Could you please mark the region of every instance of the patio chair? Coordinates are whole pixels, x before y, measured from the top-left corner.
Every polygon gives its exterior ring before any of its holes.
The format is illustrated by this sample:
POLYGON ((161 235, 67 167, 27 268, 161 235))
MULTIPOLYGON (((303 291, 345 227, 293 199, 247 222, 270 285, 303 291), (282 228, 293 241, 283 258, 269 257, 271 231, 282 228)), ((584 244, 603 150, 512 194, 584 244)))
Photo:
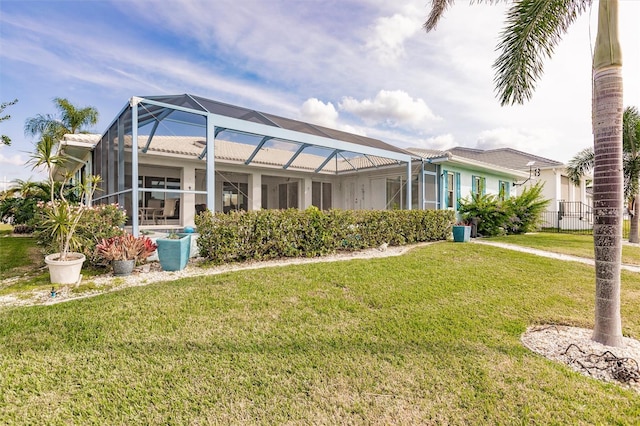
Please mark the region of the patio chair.
POLYGON ((167 219, 173 217, 174 215, 176 200, 174 199, 166 199, 164 202, 164 207, 160 209, 155 210, 153 216, 154 223, 157 224, 159 220, 163 220, 165 225, 167 223, 167 219))

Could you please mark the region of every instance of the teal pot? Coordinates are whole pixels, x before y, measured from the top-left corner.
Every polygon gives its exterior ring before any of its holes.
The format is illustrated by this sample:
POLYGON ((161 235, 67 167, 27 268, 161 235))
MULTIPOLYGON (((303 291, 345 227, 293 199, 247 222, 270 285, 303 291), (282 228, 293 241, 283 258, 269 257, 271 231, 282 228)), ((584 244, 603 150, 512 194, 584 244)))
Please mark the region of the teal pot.
POLYGON ((176 239, 159 238, 156 240, 158 257, 163 271, 178 271, 184 269, 188 262, 190 254, 191 238, 190 234, 178 234, 180 238, 176 239))
POLYGON ((114 276, 126 276, 132 273, 135 266, 135 260, 133 259, 131 260, 113 260, 112 263, 113 272, 114 276))
POLYGON ((454 242, 469 242, 470 238, 471 230, 471 226, 467 226, 455 225, 453 227, 453 234, 454 242))

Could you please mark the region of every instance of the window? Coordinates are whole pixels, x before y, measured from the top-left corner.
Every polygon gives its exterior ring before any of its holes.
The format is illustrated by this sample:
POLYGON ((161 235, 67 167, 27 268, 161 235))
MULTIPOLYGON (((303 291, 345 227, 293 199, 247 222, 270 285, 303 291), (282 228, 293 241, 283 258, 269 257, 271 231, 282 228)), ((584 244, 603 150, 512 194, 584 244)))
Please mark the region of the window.
POLYGON ((278 185, 279 197, 279 209, 298 208, 298 182, 287 182, 289 183, 280 184, 278 185))
POLYGON ((475 195, 484 195, 486 192, 486 178, 478 176, 472 176, 472 193, 475 195))
POLYGON ((499 200, 503 201, 509 198, 510 196, 510 189, 511 185, 510 182, 504 181, 499 181, 499 200))
POLYGON ((455 186, 454 185, 454 174, 448 171, 447 176, 447 203, 446 207, 449 208, 453 208, 454 206, 454 202, 455 198, 454 193, 455 186))
POLYGON ((444 169, 442 174, 443 180, 443 188, 444 200, 442 205, 444 209, 450 208, 453 209, 459 209, 459 202, 461 198, 460 187, 460 182, 461 180, 459 172, 451 172, 444 169))
POLYGON ((230 182, 224 182, 223 187, 223 197, 222 204, 224 214, 233 211, 241 210, 248 211, 248 199, 247 194, 248 188, 248 184, 244 183, 230 182))
POLYGON ((179 178, 158 177, 152 176, 141 176, 137 184, 142 187, 152 189, 152 191, 144 192, 144 196, 139 199, 140 208, 149 206, 149 200, 161 200, 161 205, 164 205, 165 200, 172 199, 180 199, 180 193, 174 192, 164 192, 164 190, 181 190, 181 182, 179 178))
POLYGON ((325 182, 312 182, 312 205, 316 207, 321 210, 328 210, 332 208, 332 188, 331 183, 325 182))
MULTIPOLYGON (((386 205, 387 209, 406 209, 406 179, 400 177, 393 179, 387 179, 386 191, 387 189, 386 198, 387 202, 386 205)), ((411 187, 411 197, 412 209, 418 209, 418 204, 419 193, 418 188, 418 176, 414 175, 412 178, 411 187)))

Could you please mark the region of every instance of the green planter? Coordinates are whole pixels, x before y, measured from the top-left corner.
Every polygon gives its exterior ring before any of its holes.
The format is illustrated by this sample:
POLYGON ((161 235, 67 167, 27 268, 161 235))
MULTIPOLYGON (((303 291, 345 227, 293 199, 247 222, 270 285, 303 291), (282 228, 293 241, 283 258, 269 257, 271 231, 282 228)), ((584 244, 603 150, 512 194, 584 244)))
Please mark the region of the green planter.
POLYGON ((156 240, 158 257, 162 268, 165 271, 178 271, 184 269, 188 262, 190 254, 191 238, 190 234, 178 234, 180 238, 176 239, 160 238, 156 240))
POLYGON ((471 230, 471 226, 467 226, 455 225, 453 227, 453 234, 454 242, 468 242, 470 239, 471 230))

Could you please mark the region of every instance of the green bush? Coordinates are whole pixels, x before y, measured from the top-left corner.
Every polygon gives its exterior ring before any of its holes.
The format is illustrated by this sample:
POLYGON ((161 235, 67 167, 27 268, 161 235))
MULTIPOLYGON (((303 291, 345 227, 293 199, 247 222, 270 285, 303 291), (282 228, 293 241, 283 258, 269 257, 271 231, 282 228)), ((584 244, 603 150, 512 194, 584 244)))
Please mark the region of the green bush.
POLYGON ((34 197, 23 198, 21 197, 8 197, 0 200, 0 219, 6 222, 10 222, 16 225, 27 225, 34 219, 37 208, 38 199, 34 197))
MULTIPOLYGON (((96 246, 103 238, 106 239, 124 234, 123 226, 126 220, 126 213, 115 204, 106 204, 87 207, 80 220, 75 234, 74 243, 72 249, 85 255, 88 262, 94 265, 100 265, 104 263, 96 251, 96 246)), ((50 203, 44 204, 40 203, 39 208, 34 219, 35 233, 38 243, 44 246, 45 250, 49 253, 53 252, 57 250, 57 246, 50 235, 46 233, 40 223, 43 216, 50 207, 50 203)))
POLYGON ((505 234, 518 234, 536 230, 541 220, 541 214, 546 208, 550 201, 542 197, 543 184, 539 183, 523 190, 522 194, 502 201, 495 195, 472 195, 470 200, 465 199, 461 201, 459 211, 464 222, 470 222, 475 218, 478 222, 478 234, 485 236, 495 236, 505 234))
POLYGON ((221 213, 204 212, 196 217, 195 222, 199 232, 198 247, 201 255, 216 263, 249 260, 261 260, 288 257, 316 257, 339 251, 348 251, 376 247, 386 243, 390 245, 402 245, 416 242, 442 240, 447 238, 454 220, 453 212, 427 210, 363 211, 352 211, 332 210, 324 212, 313 207, 303 211, 295 209, 221 213))

